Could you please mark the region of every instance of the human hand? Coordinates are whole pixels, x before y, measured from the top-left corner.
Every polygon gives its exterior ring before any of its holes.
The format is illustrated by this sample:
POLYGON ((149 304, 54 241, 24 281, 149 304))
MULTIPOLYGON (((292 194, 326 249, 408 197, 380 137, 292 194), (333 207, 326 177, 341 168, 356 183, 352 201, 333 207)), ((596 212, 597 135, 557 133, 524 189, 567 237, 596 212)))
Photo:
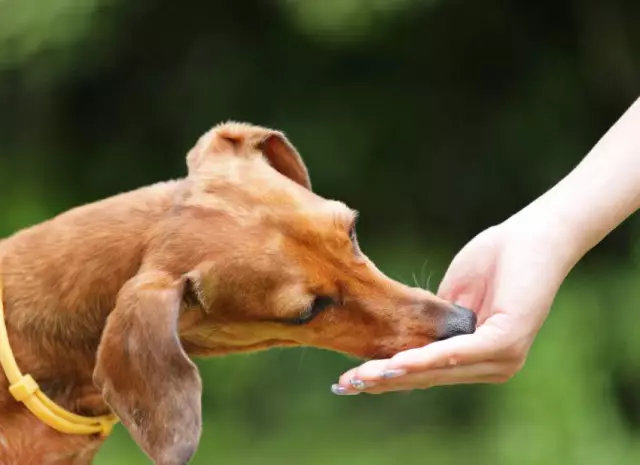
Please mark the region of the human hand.
POLYGON ((389 359, 370 361, 343 374, 338 384, 331 387, 335 394, 344 395, 430 388, 434 386, 469 383, 500 383, 509 380, 523 367, 529 350, 548 313, 558 289, 573 264, 555 230, 537 222, 514 217, 506 222, 482 232, 467 244, 453 260, 441 284, 438 294, 445 299, 476 311, 478 318, 478 329, 474 334, 460 336, 402 352, 389 359))

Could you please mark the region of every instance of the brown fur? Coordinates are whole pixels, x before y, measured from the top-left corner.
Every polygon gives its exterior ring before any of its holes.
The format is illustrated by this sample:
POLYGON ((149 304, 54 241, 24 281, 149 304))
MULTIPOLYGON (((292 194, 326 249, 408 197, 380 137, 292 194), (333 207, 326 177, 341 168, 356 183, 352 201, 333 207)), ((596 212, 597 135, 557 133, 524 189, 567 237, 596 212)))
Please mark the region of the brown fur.
MULTIPOLYGON (((210 356, 282 346, 315 346, 366 358, 387 357, 401 350, 435 341, 450 307, 427 291, 407 287, 386 277, 365 257, 348 235, 356 216, 345 204, 321 198, 312 192, 307 170, 294 147, 280 132, 243 124, 229 123, 215 127, 201 138, 186 158, 189 170, 187 178, 150 186, 71 210, 38 225, 23 230, 0 242, 0 249, 7 328, 16 359, 23 372, 32 374, 54 401, 80 414, 96 415, 114 411, 142 449, 159 465, 186 464, 196 449, 200 435, 200 377, 189 356, 210 356), (306 324, 291 324, 313 301, 314 296, 330 296, 335 302, 306 324)), ((60 434, 42 423, 10 397, 6 380, 0 373, 0 465, 58 464, 89 465, 103 438, 60 434)))

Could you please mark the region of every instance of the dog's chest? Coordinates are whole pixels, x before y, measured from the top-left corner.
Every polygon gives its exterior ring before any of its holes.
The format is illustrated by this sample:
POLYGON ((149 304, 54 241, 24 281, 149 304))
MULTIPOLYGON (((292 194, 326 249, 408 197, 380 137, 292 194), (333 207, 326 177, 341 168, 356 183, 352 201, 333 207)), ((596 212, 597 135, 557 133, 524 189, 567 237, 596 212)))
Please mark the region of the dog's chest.
POLYGON ((0 465, 89 465, 103 442, 102 438, 95 436, 73 435, 59 433, 41 422, 28 412, 0 415, 0 465))

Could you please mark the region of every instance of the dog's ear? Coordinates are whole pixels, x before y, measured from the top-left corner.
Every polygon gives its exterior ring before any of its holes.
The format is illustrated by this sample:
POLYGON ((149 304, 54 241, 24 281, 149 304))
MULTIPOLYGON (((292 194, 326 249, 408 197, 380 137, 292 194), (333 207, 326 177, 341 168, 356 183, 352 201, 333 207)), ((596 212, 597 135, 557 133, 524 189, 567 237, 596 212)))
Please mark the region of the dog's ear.
POLYGON ((208 164, 214 162, 216 155, 227 154, 235 154, 241 156, 250 156, 260 152, 276 171, 311 191, 311 184, 307 168, 298 152, 282 132, 249 124, 228 122, 217 126, 201 137, 196 145, 190 151, 187 156, 187 164, 191 175, 207 169, 208 164))
POLYGON ((177 330, 179 315, 185 290, 189 285, 189 276, 176 280, 161 272, 150 271, 139 274, 126 283, 120 291, 115 308, 108 318, 98 350, 96 367, 93 378, 105 401, 112 409, 137 443, 157 465, 184 465, 190 460, 198 446, 201 432, 201 380, 197 368, 181 347, 177 330))

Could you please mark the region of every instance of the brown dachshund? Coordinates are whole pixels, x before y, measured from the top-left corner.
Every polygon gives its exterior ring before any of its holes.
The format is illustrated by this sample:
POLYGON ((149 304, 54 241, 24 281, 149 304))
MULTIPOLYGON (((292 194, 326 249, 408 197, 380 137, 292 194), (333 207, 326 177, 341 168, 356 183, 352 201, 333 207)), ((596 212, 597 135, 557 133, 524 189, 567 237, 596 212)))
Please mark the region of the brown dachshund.
MULTIPOLYGON (((42 224, 27 228, 0 242, 3 299, 9 340, 21 371, 31 374, 50 398, 71 412, 92 416, 115 413, 140 447, 158 465, 187 464, 197 448, 201 432, 201 379, 189 356, 215 356, 280 346, 313 346, 365 358, 388 357, 400 351, 475 330, 475 314, 452 306, 423 289, 407 287, 384 276, 360 250, 355 233, 356 213, 338 201, 326 200, 312 192, 308 172, 297 151, 281 132, 240 123, 225 123, 207 132, 187 155, 188 175, 183 179, 156 184, 70 210, 42 224)), ((104 439, 99 435, 64 434, 48 427, 9 394, 7 380, 0 369, 0 465, 89 465, 104 439)))

